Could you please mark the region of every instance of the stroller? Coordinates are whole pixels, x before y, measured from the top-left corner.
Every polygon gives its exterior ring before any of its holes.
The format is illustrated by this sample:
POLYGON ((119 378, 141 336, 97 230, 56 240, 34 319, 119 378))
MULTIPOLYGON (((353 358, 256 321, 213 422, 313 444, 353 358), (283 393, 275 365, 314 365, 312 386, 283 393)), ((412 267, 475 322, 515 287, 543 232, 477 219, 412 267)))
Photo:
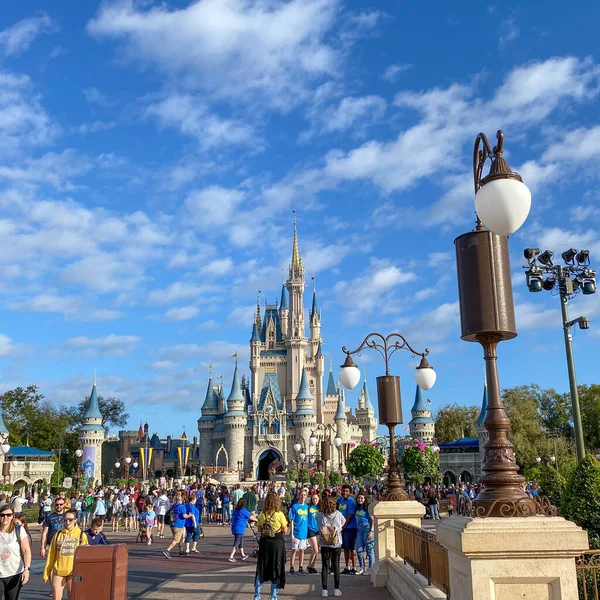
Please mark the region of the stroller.
POLYGON ((258 555, 258 546, 260 539, 260 534, 255 528, 253 522, 249 522, 249 526, 251 530, 252 534, 252 549, 251 556, 255 559, 258 555))
POLYGON ((152 536, 149 532, 147 523, 145 517, 140 517, 139 522, 138 530, 138 534, 136 539, 136 543, 148 543, 148 541, 153 542, 152 536))

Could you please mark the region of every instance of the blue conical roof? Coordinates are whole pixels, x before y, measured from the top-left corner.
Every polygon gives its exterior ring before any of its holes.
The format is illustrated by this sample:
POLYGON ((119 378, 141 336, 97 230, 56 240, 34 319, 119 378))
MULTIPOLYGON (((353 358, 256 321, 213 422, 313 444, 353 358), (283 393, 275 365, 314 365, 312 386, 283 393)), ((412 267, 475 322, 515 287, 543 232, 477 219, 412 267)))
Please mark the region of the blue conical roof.
POLYGON ((346 420, 345 405, 342 390, 338 390, 338 399, 337 408, 334 420, 346 420))
POLYGON ((213 410, 218 410, 218 399, 213 387, 212 376, 209 379, 207 390, 204 403, 202 407, 202 411, 213 410))
POLYGON ((371 402, 367 386, 366 377, 365 378, 363 386, 363 393, 365 401, 365 408, 368 409, 372 409, 374 408, 371 402))
POLYGON ((322 345, 320 341, 318 347, 316 355, 316 357, 320 357, 324 356, 322 350, 322 345))
POLYGON ((417 385, 416 387, 416 391, 414 404, 411 409, 411 413, 427 411, 431 411, 430 410, 423 395, 422 389, 417 385))
POLYGON ((486 417, 487 409, 487 386, 488 385, 484 384, 484 389, 482 402, 481 411, 479 416, 476 422, 477 425, 483 424, 484 421, 486 417))
POLYGON ((8 433, 8 430, 3 421, 1 413, 0 414, 0 432, 3 433, 8 433))
POLYGON ((305 367, 304 369, 303 367, 301 380, 299 390, 297 395, 296 400, 312 400, 313 397, 310 391, 309 382, 305 367))
POLYGON ((329 396, 334 396, 337 394, 337 390, 333 376, 333 374, 331 370, 330 369, 329 375, 328 382, 326 390, 326 395, 329 396))
POLYGON ((93 385, 87 408, 83 418, 84 420, 91 419, 102 419, 103 417, 100 411, 99 406, 96 387, 96 380, 94 379, 93 385))
POLYGON ((283 310, 287 310, 289 309, 288 298, 288 293, 286 288, 284 284, 282 284, 281 298, 280 303, 280 309, 283 310))
POLYGON ((260 342, 261 338, 259 333, 258 326, 256 322, 254 322, 252 336, 250 342, 260 342))
POLYGON ((313 291, 312 306, 310 316, 311 320, 316 313, 318 316, 318 306, 316 292, 316 287, 313 291))
POLYGON ((238 373, 238 367, 236 362, 230 394, 227 401, 229 405, 229 403, 237 401, 244 402, 244 398, 242 392, 239 378, 238 373))

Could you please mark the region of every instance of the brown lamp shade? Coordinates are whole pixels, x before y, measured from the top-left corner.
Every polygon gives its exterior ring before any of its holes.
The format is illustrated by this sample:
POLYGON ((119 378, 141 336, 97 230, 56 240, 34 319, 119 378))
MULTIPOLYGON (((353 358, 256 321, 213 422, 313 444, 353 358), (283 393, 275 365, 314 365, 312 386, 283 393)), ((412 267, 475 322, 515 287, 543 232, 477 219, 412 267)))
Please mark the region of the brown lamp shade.
POLYGON ((463 234, 455 239, 459 292, 459 299, 462 333, 461 338, 466 341, 478 341, 477 336, 495 334, 502 340, 512 339, 517 336, 511 280, 508 241, 507 237, 498 235, 488 230, 479 230, 463 234))
POLYGON ((327 440, 322 440, 321 443, 321 457, 323 461, 329 461, 330 459, 330 442, 327 440))
POLYGON ((376 378, 379 410, 379 423, 387 425, 395 425, 403 423, 400 384, 400 378, 396 376, 387 375, 389 376, 381 376, 376 378))

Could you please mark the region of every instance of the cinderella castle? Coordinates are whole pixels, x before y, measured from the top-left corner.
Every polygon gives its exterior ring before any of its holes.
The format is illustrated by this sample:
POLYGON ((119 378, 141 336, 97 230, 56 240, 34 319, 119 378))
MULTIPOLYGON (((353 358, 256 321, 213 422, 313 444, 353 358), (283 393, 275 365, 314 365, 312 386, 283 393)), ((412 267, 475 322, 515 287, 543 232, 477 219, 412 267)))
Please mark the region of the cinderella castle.
POLYGON ((310 336, 306 336, 304 298, 305 272, 299 247, 295 218, 289 278, 282 286, 280 304, 265 305, 263 315, 258 301, 250 341, 250 378, 241 377, 236 363, 230 391, 226 399, 222 384, 215 384, 211 375, 198 423, 200 463, 205 467, 226 468, 260 480, 268 479, 270 468, 276 465, 284 469, 298 460, 293 447, 299 443, 305 456, 305 463, 314 463, 322 439, 341 438, 344 444, 338 454, 332 447, 330 467, 343 466, 343 455, 355 443, 376 438, 377 422, 365 381, 355 414, 346 406, 344 392, 335 382, 330 365, 327 385, 324 387, 325 359, 322 351, 321 314, 314 288, 309 316, 310 336), (319 440, 315 447, 308 443, 312 435, 319 440))

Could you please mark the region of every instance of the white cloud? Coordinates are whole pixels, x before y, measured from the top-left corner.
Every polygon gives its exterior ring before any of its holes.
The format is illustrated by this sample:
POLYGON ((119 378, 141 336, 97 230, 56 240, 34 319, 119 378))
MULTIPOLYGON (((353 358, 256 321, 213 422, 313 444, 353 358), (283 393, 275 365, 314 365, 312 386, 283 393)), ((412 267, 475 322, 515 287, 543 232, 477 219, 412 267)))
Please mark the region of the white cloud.
POLYGON ((155 361, 149 365, 150 368, 156 370, 172 370, 177 367, 177 363, 172 361, 164 360, 159 361, 155 361))
POLYGON ((339 264, 352 250, 351 244, 339 244, 323 245, 317 242, 305 243, 302 245, 307 249, 303 254, 303 261, 306 271, 312 275, 325 271, 339 264))
POLYGON ((211 285, 202 285, 195 283, 178 281, 171 284, 166 288, 153 290, 148 296, 147 300, 149 304, 160 305, 166 305, 183 300, 187 300, 207 294, 213 294, 219 291, 218 287, 211 285))
POLYGON ((234 219, 235 213, 244 198, 244 193, 238 190, 215 185, 199 191, 195 191, 189 194, 185 201, 185 206, 188 218, 192 225, 200 229, 211 229, 231 224, 233 227, 235 223, 234 219))
POLYGON ((191 319, 197 316, 200 311, 198 307, 192 306, 185 306, 181 307, 173 307, 167 310, 163 318, 168 321, 183 321, 191 319))
POLYGON ((212 261, 205 265, 203 269, 205 273, 212 275, 218 276, 222 276, 227 274, 231 272, 233 268, 233 262, 231 258, 228 257, 220 259, 216 259, 212 261))
POLYGON ((518 330, 546 328, 555 328, 560 322, 559 307, 548 309, 543 306, 541 302, 536 303, 530 302, 523 302, 515 304, 515 317, 518 330))
POLYGON ((256 304, 248 305, 235 307, 229 314, 228 322, 234 325, 238 325, 242 327, 245 327, 251 330, 256 309, 256 304))
POLYGON ((173 94, 160 102, 149 105, 146 109, 146 115, 157 118, 162 127, 175 127, 184 135, 195 138, 201 149, 206 150, 217 147, 256 144, 257 140, 254 130, 251 126, 238 120, 223 118, 210 111, 199 96, 193 96, 189 94, 173 94))
POLYGON ((16 348, 11 338, 3 334, 0 334, 0 357, 9 357, 13 355, 16 348))
POLYGON ((90 133, 94 133, 102 131, 107 131, 112 129, 116 126, 116 122, 112 121, 108 122, 100 121, 97 120, 90 123, 84 123, 74 128, 75 131, 83 135, 90 133))
POLYGON ((83 336, 72 338, 66 341, 64 345, 65 349, 73 352, 80 356, 127 356, 133 351, 142 338, 136 336, 111 334, 107 336, 95 338, 90 338, 83 336))
POLYGON ((517 39, 520 35, 520 29, 516 24, 515 19, 512 17, 504 20, 500 23, 499 32, 498 48, 503 49, 511 42, 517 39))
POLYGON ((52 312, 61 313, 65 315, 72 315, 78 311, 80 307, 81 299, 77 296, 72 295, 68 296, 63 296, 47 293, 31 297, 24 300, 12 303, 8 306, 11 310, 15 310, 31 312, 52 312))
POLYGON ((568 162, 574 161, 578 162, 597 159, 600 154, 600 126, 595 126, 590 128, 581 128, 568 132, 564 135, 562 140, 550 146, 543 156, 543 160, 548 161, 553 161, 560 160, 568 162))
POLYGON ((116 105, 116 102, 110 99, 110 98, 95 87, 91 87, 89 88, 84 88, 82 91, 86 99, 89 104, 96 104, 104 108, 110 108, 116 105))
POLYGON ((393 64, 388 66, 385 70, 383 74, 383 78, 390 82, 394 82, 400 74, 412 68, 412 64, 393 64))
POLYGON ((87 30, 92 36, 113 38, 124 42, 124 57, 153 64, 180 85, 206 89, 218 95, 236 100, 257 94, 270 104, 286 110, 306 96, 308 83, 316 78, 333 73, 337 67, 338 57, 334 48, 325 42, 325 37, 334 24, 339 5, 338 0, 299 0, 250 3, 240 0, 197 0, 185 8, 177 9, 157 4, 150 8, 127 0, 103 4, 96 17, 88 23, 87 30))
POLYGON ((56 25, 52 19, 44 12, 40 12, 35 16, 26 18, 19 21, 10 27, 0 31, 0 47, 3 47, 3 52, 5 56, 19 55, 28 50, 30 46, 37 36, 43 33, 51 33, 56 30, 56 25))

